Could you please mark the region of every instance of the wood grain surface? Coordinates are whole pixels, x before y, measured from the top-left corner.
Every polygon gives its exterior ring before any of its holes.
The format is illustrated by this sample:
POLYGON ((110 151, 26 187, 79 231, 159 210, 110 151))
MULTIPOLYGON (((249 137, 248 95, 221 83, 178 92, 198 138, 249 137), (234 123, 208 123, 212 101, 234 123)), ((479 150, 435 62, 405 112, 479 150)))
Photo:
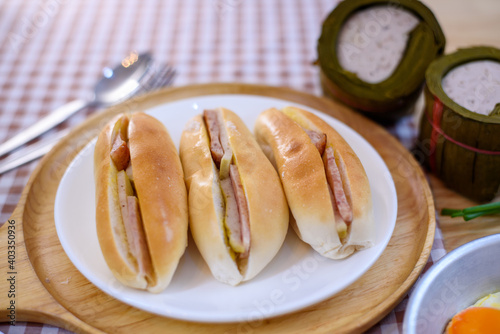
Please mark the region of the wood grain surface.
POLYGON ((441 26, 446 38, 446 44, 445 53, 450 53, 460 48, 483 45, 492 46, 500 48, 500 36, 498 32, 500 29, 500 1, 496 0, 424 0, 425 5, 432 10, 441 26))
MULTIPOLYGON (((434 206, 431 192, 421 169, 408 151, 382 128, 345 107, 328 100, 284 88, 235 84, 211 84, 168 89, 125 103, 93 117, 76 129, 44 158, 33 174, 12 217, 16 221, 18 290, 24 292, 17 296, 17 319, 49 323, 81 333, 122 332, 154 333, 167 328, 169 332, 212 333, 302 333, 306 332, 321 333, 328 332, 343 333, 360 332, 374 325, 396 305, 414 283, 427 261, 433 241, 435 226, 434 206), (133 110, 143 110, 157 105, 184 98, 212 94, 245 94, 274 97, 309 106, 333 116, 350 126, 371 143, 382 157, 389 168, 395 183, 398 197, 398 216, 394 233, 384 253, 369 271, 353 284, 330 299, 295 313, 270 319, 244 323, 222 324, 210 324, 187 322, 152 315, 122 303, 102 292, 81 275, 69 260, 61 246, 55 229, 53 211, 56 191, 64 171, 80 149, 92 139, 112 116, 121 112, 133 110)), ((6 281, 0 281, 0 292, 8 288, 6 281)), ((0 230, 2 241, 6 236, 6 224, 0 230)), ((0 245, 0 254, 6 254, 6 244, 0 245)), ((2 261, 0 268, 3 272, 9 271, 2 261)), ((6 310, 0 310, 0 317, 6 317, 6 310)))
POLYGON ((500 215, 495 215, 479 217, 470 221, 465 221, 460 217, 452 218, 449 216, 444 216, 440 215, 442 208, 461 209, 481 204, 466 198, 447 188, 440 179, 434 176, 430 176, 430 183, 435 201, 436 211, 439 216, 439 223, 443 236, 443 240, 445 248, 448 252, 466 243, 485 236, 500 233, 500 215))

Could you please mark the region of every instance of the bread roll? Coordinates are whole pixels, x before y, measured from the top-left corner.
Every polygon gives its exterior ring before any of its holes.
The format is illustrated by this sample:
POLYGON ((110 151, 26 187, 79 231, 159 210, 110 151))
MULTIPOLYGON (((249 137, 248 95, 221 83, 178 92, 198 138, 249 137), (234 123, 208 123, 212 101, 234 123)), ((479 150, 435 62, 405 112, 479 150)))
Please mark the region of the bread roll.
POLYGON ((334 259, 344 258, 356 251, 370 247, 374 244, 375 234, 370 185, 364 169, 358 157, 345 140, 328 124, 312 113, 293 107, 286 107, 282 111, 275 109, 265 110, 258 118, 255 125, 256 139, 277 170, 282 182, 293 218, 292 226, 300 238, 323 256, 334 259), (337 174, 337 187, 332 187, 328 179, 329 175, 324 166, 332 166, 337 174), (323 146, 324 153, 313 142, 309 133, 315 134, 316 138, 326 135, 326 142, 323 146), (332 154, 331 164, 326 163, 328 153, 332 154))
POLYGON ((183 171, 177 151, 165 127, 157 120, 151 116, 139 112, 129 115, 119 115, 106 125, 98 137, 94 154, 94 171, 96 190, 96 218, 98 239, 106 262, 116 278, 126 286, 157 293, 165 289, 170 282, 180 259, 187 245, 188 218, 187 195, 183 177, 183 171), (126 197, 129 201, 122 201, 120 196, 126 197), (120 151, 116 148, 122 139, 120 151), (117 154, 125 154, 116 159, 117 154))
MULTIPOLYGON (((287 233, 289 216, 286 200, 278 175, 243 122, 235 113, 223 108, 210 112, 215 119, 217 129, 220 133, 219 138, 213 138, 213 142, 219 139, 225 149, 222 161, 216 163, 212 156, 210 135, 207 129, 207 122, 204 116, 199 115, 191 119, 186 125, 181 137, 180 148, 180 155, 184 170, 189 196, 189 206, 190 228, 194 241, 215 278, 224 283, 235 285, 255 277, 273 258, 281 247, 287 233), (223 183, 227 182, 227 163, 231 165, 230 172, 236 169, 244 196, 240 199, 236 191, 234 197, 242 203, 246 203, 249 221, 249 245, 246 255, 244 249, 237 251, 236 245, 230 240, 228 235, 231 231, 227 223, 229 219, 227 210, 231 203, 228 198, 223 183)), ((240 233, 245 234, 243 225, 240 233)))

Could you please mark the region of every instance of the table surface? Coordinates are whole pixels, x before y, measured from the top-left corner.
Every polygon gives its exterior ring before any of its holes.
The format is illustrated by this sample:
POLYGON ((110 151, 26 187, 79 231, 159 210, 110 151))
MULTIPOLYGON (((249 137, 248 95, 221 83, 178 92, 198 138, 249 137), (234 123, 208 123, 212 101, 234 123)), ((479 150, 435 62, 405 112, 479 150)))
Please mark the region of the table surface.
MULTIPOLYGON (((65 0, 15 1, 2 0, 0 6, 0 143, 57 107, 76 98, 86 98, 104 67, 118 62, 130 52, 151 50, 158 61, 172 63, 178 71, 175 86, 212 82, 239 82, 284 86, 321 96, 317 67, 311 65, 316 58, 316 43, 320 33, 321 23, 338 2, 333 0, 167 0, 107 0, 69 1, 65 0)), ((426 5, 432 9, 440 23, 447 38, 446 52, 473 45, 489 45, 500 47, 500 0, 427 0, 426 5)), ((497 217, 481 221, 474 228, 448 218, 438 217, 440 223, 427 268, 450 250, 472 239, 485 234, 500 233, 497 217)), ((5 222, 13 211, 36 163, 34 162, 0 176, 0 222, 5 222)), ((406 297, 388 316, 371 329, 370 333, 402 333, 402 322, 407 301, 406 297)), ((417 133, 418 109, 417 114, 403 119, 389 129, 407 148, 411 148, 417 133)), ((439 181, 430 176, 431 186, 435 192, 436 208, 453 205, 468 205, 472 203, 443 188, 439 181)), ((67 331, 47 325, 19 322, 15 327, 0 323, 0 333, 63 333, 67 331)), ((84 121, 94 110, 89 109, 79 113, 57 128, 72 127, 84 121)), ((55 133, 51 131, 41 138, 47 138, 55 133)))

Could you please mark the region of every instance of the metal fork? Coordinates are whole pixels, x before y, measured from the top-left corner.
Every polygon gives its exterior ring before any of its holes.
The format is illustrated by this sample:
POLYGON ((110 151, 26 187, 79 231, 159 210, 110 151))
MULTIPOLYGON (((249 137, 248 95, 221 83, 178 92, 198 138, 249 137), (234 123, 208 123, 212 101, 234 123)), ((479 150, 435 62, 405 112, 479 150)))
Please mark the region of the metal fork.
MULTIPOLYGON (((65 129, 58 132, 49 138, 41 140, 31 145, 19 149, 5 158, 0 160, 0 175, 36 159, 46 154, 65 136, 70 132, 70 129, 65 129)), ((177 73, 173 67, 167 64, 164 64, 150 70, 147 78, 141 84, 141 86, 130 98, 164 87, 171 85, 177 73)))

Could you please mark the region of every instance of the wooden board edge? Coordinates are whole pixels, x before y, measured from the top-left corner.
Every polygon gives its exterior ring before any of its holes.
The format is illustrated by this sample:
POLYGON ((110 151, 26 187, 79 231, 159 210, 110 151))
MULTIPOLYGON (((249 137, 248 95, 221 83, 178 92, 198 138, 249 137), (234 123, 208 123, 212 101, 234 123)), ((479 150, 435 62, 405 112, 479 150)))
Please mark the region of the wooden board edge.
MULTIPOLYGON (((373 316, 373 321, 368 323, 359 330, 365 331, 372 327, 385 317, 389 313, 407 296, 408 292, 420 276, 424 270, 431 254, 432 248, 434 241, 436 225, 436 219, 434 202, 432 192, 420 166, 417 166, 419 171, 420 177, 425 184, 424 188, 426 200, 428 204, 428 209, 427 213, 429 217, 429 224, 425 241, 423 245, 421 254, 414 268, 403 284, 393 293, 392 298, 388 299, 379 306, 384 310, 379 317, 373 316)), ((413 162, 418 165, 416 161, 413 162)))
MULTIPOLYGON (((100 334, 104 333, 87 324, 71 313, 57 302, 44 287, 40 281, 34 269, 28 256, 22 226, 24 206, 17 205, 13 213, 6 223, 0 227, 0 240, 9 240, 9 226, 15 226, 15 239, 10 239, 15 241, 15 268, 11 271, 6 260, 0 264, 0 272, 4 273, 10 277, 15 277, 15 288, 11 290, 10 282, 6 279, 0 279, 0 294, 7 297, 6 306, 2 304, 0 310, 0 319, 9 321, 13 321, 13 324, 26 321, 43 323, 63 328, 75 332, 87 334, 100 334), (26 302, 22 292, 29 288, 29 295, 38 297, 36 303, 28 305, 26 302), (13 313, 7 309, 11 303, 13 300, 15 308, 13 313), (11 291, 15 291, 10 299, 11 291), (11 225, 10 222, 16 222, 11 225)), ((7 259, 8 243, 0 244, 0 257, 7 259)), ((22 199, 19 203, 24 203, 27 192, 23 192, 22 199)))

